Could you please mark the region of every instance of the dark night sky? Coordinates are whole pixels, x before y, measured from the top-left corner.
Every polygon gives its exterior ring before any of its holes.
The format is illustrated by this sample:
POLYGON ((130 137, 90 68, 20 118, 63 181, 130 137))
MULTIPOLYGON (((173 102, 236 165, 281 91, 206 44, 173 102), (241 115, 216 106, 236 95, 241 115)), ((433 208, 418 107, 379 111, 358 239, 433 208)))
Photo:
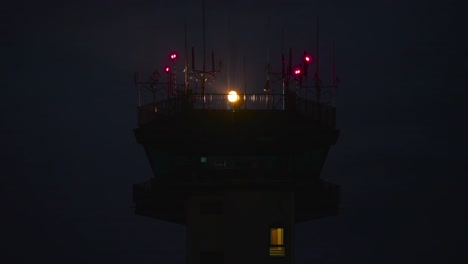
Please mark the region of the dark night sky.
MULTIPOLYGON (((229 57, 231 85, 242 85, 242 57, 247 56, 249 89, 256 92, 263 84, 267 45, 272 60, 280 60, 281 26, 285 31, 285 47, 291 47, 296 51, 315 50, 315 16, 320 15, 321 46, 324 69, 328 64, 331 40, 336 39, 337 69, 341 82, 337 104, 338 126, 342 134, 330 153, 322 177, 343 186, 341 215, 298 225, 296 235, 296 263, 467 263, 467 198, 466 193, 468 156, 466 119, 466 15, 456 1, 372 1, 368 0, 348 1, 216 1, 206 0, 207 52, 213 48, 226 67, 229 57)), ((46 263, 185 263, 185 227, 133 215, 131 195, 132 184, 150 178, 151 171, 141 146, 137 144, 132 131, 136 124, 137 94, 133 84, 133 72, 140 66, 145 74, 164 66, 167 54, 174 49, 182 55, 184 19, 189 21, 189 41, 201 52, 201 1, 11 1, 1 12, 1 121, 0 138, 1 148, 0 195, 2 203, 0 233, 2 263, 27 263, 40 261, 46 263)), ((217 83, 226 82, 224 74, 217 83)))

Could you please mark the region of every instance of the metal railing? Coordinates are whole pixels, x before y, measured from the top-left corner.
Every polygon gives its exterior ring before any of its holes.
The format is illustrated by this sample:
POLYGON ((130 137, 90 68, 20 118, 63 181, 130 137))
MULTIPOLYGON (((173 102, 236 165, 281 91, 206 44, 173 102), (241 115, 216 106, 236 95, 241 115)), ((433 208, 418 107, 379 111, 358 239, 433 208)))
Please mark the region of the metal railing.
POLYGON ((269 111, 288 111, 295 112, 311 116, 315 120, 319 120, 328 124, 334 126, 335 122, 335 108, 327 103, 317 102, 312 99, 294 94, 240 94, 237 101, 233 103, 229 101, 227 94, 194 94, 192 95, 181 95, 167 99, 143 105, 138 108, 138 120, 140 125, 145 124, 152 121, 159 116, 163 115, 168 116, 190 111, 207 110, 241 111, 246 110, 269 111))
POLYGON ((192 97, 194 98, 194 109, 210 109, 223 110, 221 109, 230 110, 236 109, 265 110, 284 110, 283 99, 284 95, 280 94, 242 94, 238 95, 238 99, 235 103, 229 102, 227 94, 205 94, 204 96, 200 94, 196 94, 192 97))

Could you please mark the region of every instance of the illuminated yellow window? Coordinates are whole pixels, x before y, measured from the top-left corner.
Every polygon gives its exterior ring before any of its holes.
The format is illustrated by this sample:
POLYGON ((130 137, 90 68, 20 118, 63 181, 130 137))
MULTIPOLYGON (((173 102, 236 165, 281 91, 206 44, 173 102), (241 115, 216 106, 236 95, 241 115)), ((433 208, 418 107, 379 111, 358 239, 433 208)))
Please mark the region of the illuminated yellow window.
POLYGON ((284 237, 284 229, 282 228, 271 228, 270 231, 270 244, 269 255, 272 256, 285 256, 284 237))

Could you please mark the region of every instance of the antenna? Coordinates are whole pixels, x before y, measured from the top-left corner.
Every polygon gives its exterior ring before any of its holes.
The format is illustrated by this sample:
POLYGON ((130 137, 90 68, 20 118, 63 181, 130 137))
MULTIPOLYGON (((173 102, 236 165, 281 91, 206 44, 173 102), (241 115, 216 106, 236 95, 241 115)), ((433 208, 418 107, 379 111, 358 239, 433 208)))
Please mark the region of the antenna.
POLYGON ((205 46, 206 48, 205 43, 205 1, 203 0, 203 7, 202 5, 203 11, 203 72, 204 74, 206 70, 205 57, 206 57, 205 55, 206 51, 205 53, 205 46))
POLYGON ((135 81, 138 85, 138 91, 139 97, 138 106, 141 107, 142 95, 141 96, 142 91, 141 86, 141 65, 142 64, 138 63, 138 70, 136 74, 135 72, 135 81))
POLYGON ((184 27, 184 33, 185 51, 185 66, 184 70, 185 84, 185 92, 187 92, 188 88, 188 58, 187 41, 187 25, 186 20, 185 18, 184 27))
POLYGON ((320 110, 320 103, 321 91, 319 73, 319 16, 317 16, 317 20, 316 39, 316 63, 315 83, 316 93, 316 99, 319 106, 319 112, 320 110))
POLYGON ((214 52, 212 49, 212 73, 213 77, 215 73, 215 61, 214 56, 214 52))
POLYGON ((333 102, 332 100, 333 106, 335 102, 334 102, 336 95, 336 84, 337 86, 336 77, 336 62, 335 45, 335 40, 333 40, 333 44, 332 61, 333 59, 332 64, 332 98, 333 102))
POLYGON ((292 68, 292 48, 289 48, 289 59, 287 73, 287 83, 286 81, 287 85, 287 89, 289 90, 289 82, 290 78, 289 75, 291 74, 292 68))
POLYGON ((319 73, 319 16, 317 16, 316 33, 316 74, 315 72, 317 80, 318 79, 319 73))
POLYGON ((284 53, 284 29, 282 25, 281 38, 281 44, 282 62, 281 60, 282 68, 282 106, 282 110, 286 109, 285 108, 285 97, 284 99, 285 91, 285 62, 286 64, 284 53))
POLYGON ((269 46, 267 49, 267 60, 266 77, 266 85, 264 89, 265 92, 269 93, 270 91, 270 87, 269 83, 270 77, 269 79, 270 65, 269 50, 269 46))
MULTIPOLYGON (((267 45, 266 58, 267 62, 266 75, 266 86, 264 89, 265 92, 270 93, 270 87, 269 80, 270 80, 269 76, 270 70, 270 41, 268 41, 268 37, 267 38, 267 45)), ((271 26, 270 22, 270 15, 268 18, 267 28, 266 33, 267 31, 267 37, 270 31, 271 26)), ((268 95, 267 97, 267 104, 268 102, 268 95)))
POLYGON ((191 53, 192 57, 192 69, 194 72, 195 68, 195 57, 194 52, 194 48, 192 45, 192 55, 191 53))
MULTIPOLYGON (((228 62, 227 79, 227 93, 229 92, 230 86, 230 73, 231 53, 231 40, 229 39, 228 42, 228 62)), ((228 30, 227 28, 228 35, 228 39, 231 35, 230 28, 230 16, 228 16, 228 30)))
MULTIPOLYGON (((142 96, 141 77, 141 50, 139 49, 137 49, 136 59, 137 63, 137 72, 135 72, 134 79, 136 85, 137 83, 138 91, 138 106, 139 108, 141 107, 142 103, 142 96)), ((139 110, 138 113, 140 113, 140 108, 139 110)))
POLYGON ((244 109, 248 109, 246 107, 246 101, 247 101, 245 97, 246 95, 247 97, 247 91, 246 93, 247 88, 246 77, 246 69, 245 58, 245 54, 244 56, 243 64, 244 68, 243 66, 244 70, 244 109))
MULTIPOLYGON (((285 65, 284 48, 284 30, 282 27, 281 40, 281 44, 282 60, 282 78, 284 81, 285 69, 285 65)), ((283 92, 284 94, 284 91, 283 92)))
POLYGON ((202 93, 203 109, 205 109, 205 82, 206 78, 205 74, 206 74, 205 49, 205 1, 203 0, 202 5, 203 13, 202 11, 203 21, 203 71, 201 75, 201 83, 202 93))

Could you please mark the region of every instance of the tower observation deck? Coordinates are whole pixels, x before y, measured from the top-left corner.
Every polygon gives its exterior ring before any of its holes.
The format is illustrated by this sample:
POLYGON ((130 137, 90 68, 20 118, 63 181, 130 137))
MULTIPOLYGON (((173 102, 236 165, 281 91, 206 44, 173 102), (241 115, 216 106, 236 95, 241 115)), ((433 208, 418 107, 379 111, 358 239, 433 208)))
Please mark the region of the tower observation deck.
POLYGON ((190 88, 190 81, 201 81, 204 88, 206 78, 215 74, 217 70, 197 71, 185 64, 185 83, 176 86, 171 80, 172 76, 167 76, 167 84, 156 81, 145 83, 137 75, 136 82, 141 92, 146 86, 152 93, 152 102, 138 105, 138 125, 134 131, 137 142, 142 145, 154 175, 147 181, 133 185, 133 200, 136 214, 184 225, 187 229, 187 262, 191 264, 210 263, 294 263, 294 227, 296 223, 338 215, 340 187, 320 178, 330 147, 336 143, 340 131, 336 127, 336 110, 330 101, 334 85, 326 87, 316 80, 315 85, 310 87, 301 85, 307 76, 295 73, 291 64, 284 66, 280 75, 281 83, 278 93, 272 93, 273 87, 266 87, 264 93, 210 94, 204 91, 196 92, 190 88), (196 75, 204 78, 189 78, 196 75))

